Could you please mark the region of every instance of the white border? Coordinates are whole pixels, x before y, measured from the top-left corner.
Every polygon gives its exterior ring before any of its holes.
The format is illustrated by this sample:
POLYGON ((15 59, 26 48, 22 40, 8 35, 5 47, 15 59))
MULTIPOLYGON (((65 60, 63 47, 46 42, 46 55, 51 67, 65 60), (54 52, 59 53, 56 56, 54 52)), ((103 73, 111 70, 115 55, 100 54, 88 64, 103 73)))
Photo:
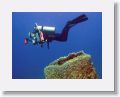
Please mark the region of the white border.
POLYGON ((0 68, 0 79, 2 82, 0 85, 1 89, 5 91, 114 91, 114 2, 111 0, 60 0, 28 0, 22 0, 24 1, 18 0, 12 0, 5 2, 5 0, 2 0, 0 4, 0 13, 1 11, 0 18, 0 68), (12 79, 12 12, 102 12, 102 79, 91 79, 89 80, 82 79, 71 80, 73 79, 66 80, 60 79, 60 80, 40 79, 12 79))

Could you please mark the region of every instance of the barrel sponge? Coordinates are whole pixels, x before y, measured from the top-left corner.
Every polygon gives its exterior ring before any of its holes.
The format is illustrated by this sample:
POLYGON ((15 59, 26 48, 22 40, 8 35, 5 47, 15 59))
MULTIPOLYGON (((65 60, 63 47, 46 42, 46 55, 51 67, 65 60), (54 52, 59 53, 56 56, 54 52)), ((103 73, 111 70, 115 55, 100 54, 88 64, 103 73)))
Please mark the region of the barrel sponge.
POLYGON ((87 54, 82 51, 79 52, 73 53, 72 53, 67 56, 61 57, 58 59, 54 61, 44 68, 44 72, 46 80, 47 79, 96 79, 98 78, 95 68, 93 67, 93 63, 91 61, 91 56, 87 54))

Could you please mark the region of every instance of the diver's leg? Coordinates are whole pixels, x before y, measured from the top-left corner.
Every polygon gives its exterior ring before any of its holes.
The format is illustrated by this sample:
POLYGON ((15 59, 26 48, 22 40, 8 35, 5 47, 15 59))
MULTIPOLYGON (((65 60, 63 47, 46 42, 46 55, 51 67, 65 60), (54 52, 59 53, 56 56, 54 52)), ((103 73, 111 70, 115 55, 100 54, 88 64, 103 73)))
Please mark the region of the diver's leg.
POLYGON ((67 41, 68 33, 71 27, 70 27, 67 25, 66 25, 63 30, 60 36, 59 35, 59 40, 63 41, 67 41))
POLYGON ((58 34, 57 40, 62 41, 67 41, 68 33, 70 29, 73 25, 71 23, 67 22, 67 23, 63 29, 61 34, 59 36, 58 34))
POLYGON ((61 39, 61 34, 58 34, 56 33, 52 35, 48 35, 47 40, 52 41, 54 40, 59 41, 63 41, 62 37, 61 39))
POLYGON ((68 35, 68 33, 70 29, 71 28, 76 24, 73 24, 69 22, 67 22, 67 23, 63 29, 61 34, 55 34, 53 35, 54 39, 54 40, 61 41, 67 41, 68 35))
POLYGON ((63 29, 61 34, 55 34, 50 36, 50 40, 64 41, 67 41, 68 33, 70 29, 71 28, 77 24, 82 22, 88 20, 87 16, 86 15, 82 15, 80 16, 79 16, 76 18, 72 20, 67 22, 67 23, 63 29))
POLYGON ((82 15, 80 16, 79 16, 76 18, 70 21, 68 21, 64 28, 63 27, 62 33, 60 37, 60 38, 62 41, 66 41, 68 36, 68 33, 70 29, 71 28, 77 24, 85 21, 89 19, 88 18, 86 15, 82 15))

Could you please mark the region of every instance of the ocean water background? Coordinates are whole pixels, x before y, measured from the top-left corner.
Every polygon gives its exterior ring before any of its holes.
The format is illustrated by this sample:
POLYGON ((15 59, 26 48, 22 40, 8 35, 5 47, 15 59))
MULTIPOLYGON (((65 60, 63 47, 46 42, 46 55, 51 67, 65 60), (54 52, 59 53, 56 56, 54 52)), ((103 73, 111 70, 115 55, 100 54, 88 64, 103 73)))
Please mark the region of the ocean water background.
POLYGON ((44 79, 44 67, 48 65, 48 64, 62 56, 65 56, 73 52, 77 52, 81 50, 84 50, 84 52, 91 55, 92 59, 92 61, 100 79, 102 78, 102 29, 102 13, 100 12, 13 12, 12 15, 12 78, 15 79, 44 79), (37 23, 40 25, 47 26, 55 26, 56 28, 56 33, 61 33, 61 32, 67 21, 71 20, 78 16, 83 14, 87 14, 88 20, 84 22, 80 23, 75 26, 70 30, 68 35, 68 39, 66 42, 62 42, 54 41, 50 44, 50 49, 48 49, 46 44, 45 43, 43 48, 40 47, 40 45, 36 46, 32 45, 31 43, 27 45, 24 44, 24 38, 28 36, 28 32, 32 32, 33 30, 34 24, 37 23))

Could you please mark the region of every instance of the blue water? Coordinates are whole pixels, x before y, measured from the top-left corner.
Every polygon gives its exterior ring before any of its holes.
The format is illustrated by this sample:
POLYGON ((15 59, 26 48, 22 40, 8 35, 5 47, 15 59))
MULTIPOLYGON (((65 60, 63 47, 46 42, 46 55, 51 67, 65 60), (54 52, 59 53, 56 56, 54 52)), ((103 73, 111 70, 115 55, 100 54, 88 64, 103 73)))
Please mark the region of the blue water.
POLYGON ((65 25, 67 21, 73 19, 78 16, 84 14, 82 13, 84 12, 58 12, 57 13, 53 12, 41 12, 37 13, 31 12, 25 13, 27 12, 13 12, 12 15, 12 78, 15 79, 43 79, 44 77, 44 67, 46 66, 53 61, 62 56, 64 56, 72 52, 76 52, 82 50, 86 53, 90 54, 91 55, 94 66, 95 67, 98 74, 99 78, 102 78, 102 13, 100 12, 85 12, 88 18, 88 20, 79 24, 78 24, 72 28, 69 32, 68 39, 66 42, 61 42, 53 41, 50 45, 50 49, 48 49, 46 43, 42 49, 39 45, 37 46, 31 45, 33 44, 24 45, 24 38, 28 36, 28 32, 32 32, 33 31, 34 23, 36 23, 36 21, 39 25, 50 26, 54 26, 56 27, 56 31, 57 33, 61 33, 61 31, 65 25))

